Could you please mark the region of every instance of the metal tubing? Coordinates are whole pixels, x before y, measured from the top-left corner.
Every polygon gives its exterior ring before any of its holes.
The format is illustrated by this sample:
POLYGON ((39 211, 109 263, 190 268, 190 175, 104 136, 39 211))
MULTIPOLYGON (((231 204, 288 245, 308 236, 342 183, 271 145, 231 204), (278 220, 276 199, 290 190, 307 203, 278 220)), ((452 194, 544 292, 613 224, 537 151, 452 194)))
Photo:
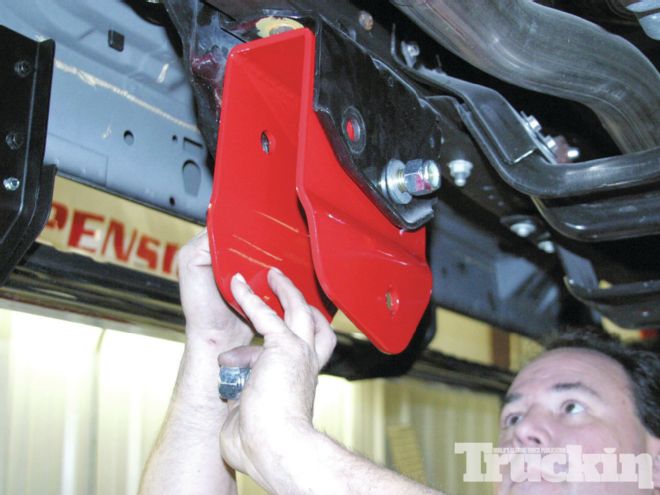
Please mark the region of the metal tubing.
POLYGON ((557 200, 545 200, 538 198, 532 198, 540 213, 550 226, 565 236, 582 242, 609 241, 627 239, 657 234, 660 230, 660 193, 656 191, 650 191, 624 196, 617 196, 598 201, 561 199, 557 200))
POLYGON ((549 163, 536 154, 523 160, 516 167, 508 167, 494 164, 501 177, 510 185, 519 191, 529 195, 544 198, 557 198, 586 195, 599 192, 620 190, 660 183, 660 146, 646 151, 615 156, 581 163, 560 165, 549 163))
POLYGON ((660 112, 660 74, 643 54, 628 42, 581 18, 525 0, 393 0, 394 4, 445 47, 475 66, 503 80, 533 90, 580 102, 593 110, 623 152, 641 151, 660 145, 660 127, 658 123, 660 112))

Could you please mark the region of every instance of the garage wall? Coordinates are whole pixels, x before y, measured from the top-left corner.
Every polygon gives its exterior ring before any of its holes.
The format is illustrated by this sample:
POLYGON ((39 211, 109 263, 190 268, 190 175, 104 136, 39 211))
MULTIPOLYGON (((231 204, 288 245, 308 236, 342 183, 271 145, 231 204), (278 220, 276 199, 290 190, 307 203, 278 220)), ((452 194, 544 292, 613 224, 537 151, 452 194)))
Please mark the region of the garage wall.
POLYGON ((182 349, 181 343, 15 312, 0 311, 0 368, 4 371, 0 379, 0 461, 0 494, 136 494, 142 464, 157 433, 168 403, 182 349))
MULTIPOLYGON (((106 329, 101 324, 75 323, 19 312, 0 309, 0 493, 8 495, 81 494, 117 495, 137 493, 141 469, 158 432, 169 401, 183 347, 172 333, 156 333, 164 338, 106 329)), ((339 378, 321 377, 317 399, 315 422, 319 428, 346 445, 381 463, 394 467, 412 477, 453 494, 479 494, 487 492, 483 486, 460 484, 465 460, 453 454, 453 441, 495 441, 499 403, 496 397, 407 379, 366 381, 351 383, 339 378)), ((248 480, 242 477, 238 482, 243 495, 263 493, 248 480)))

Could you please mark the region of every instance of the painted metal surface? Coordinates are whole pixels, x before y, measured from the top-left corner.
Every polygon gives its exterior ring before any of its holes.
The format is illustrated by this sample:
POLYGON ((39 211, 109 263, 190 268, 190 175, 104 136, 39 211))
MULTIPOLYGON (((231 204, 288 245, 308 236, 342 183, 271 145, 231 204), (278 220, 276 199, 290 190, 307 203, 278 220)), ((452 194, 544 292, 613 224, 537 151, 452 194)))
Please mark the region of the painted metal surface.
POLYGON ((24 0, 20 2, 0 1, 0 23, 35 40, 53 39, 56 44, 56 50, 44 164, 57 165, 60 175, 188 219, 203 222, 212 187, 212 173, 206 163, 208 151, 197 126, 192 92, 182 63, 174 49, 164 27, 144 21, 128 2, 85 0, 49 0, 24 0), (111 44, 109 30, 125 39, 122 50, 111 44))
POLYGON ((282 310, 277 299, 268 286, 266 277, 269 267, 277 267, 290 277, 311 304, 322 310, 329 320, 331 315, 325 308, 322 295, 315 277, 306 220, 296 193, 296 166, 298 154, 298 126, 301 111, 300 100, 303 72, 301 61, 306 51, 313 50, 313 38, 301 37, 296 32, 239 45, 230 54, 225 74, 223 105, 217 151, 213 191, 207 221, 215 277, 223 296, 238 310, 229 287, 232 274, 241 272, 254 291, 281 315, 282 310))
POLYGON ((266 283, 267 269, 274 265, 291 277, 310 303, 329 313, 323 303, 326 296, 350 318, 381 351, 399 353, 407 346, 428 303, 431 289, 431 274, 425 259, 425 230, 401 231, 384 216, 343 169, 313 109, 315 38, 310 31, 302 29, 236 47, 230 56, 225 79, 223 111, 219 137, 214 190, 208 216, 209 235, 216 279, 224 296, 235 306, 228 286, 233 273, 241 272, 259 295, 281 314, 281 309, 266 283))

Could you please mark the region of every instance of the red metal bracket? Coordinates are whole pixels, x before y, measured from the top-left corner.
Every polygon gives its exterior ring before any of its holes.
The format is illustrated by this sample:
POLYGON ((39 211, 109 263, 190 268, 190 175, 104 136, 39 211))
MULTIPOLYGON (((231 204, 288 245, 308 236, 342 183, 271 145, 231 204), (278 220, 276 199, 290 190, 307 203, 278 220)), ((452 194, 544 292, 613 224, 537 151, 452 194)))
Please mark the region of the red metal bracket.
POLYGON ((267 269, 275 265, 291 278, 311 304, 321 309, 330 321, 331 316, 324 304, 325 295, 350 318, 379 349, 388 353, 402 352, 410 341, 429 301, 431 289, 431 274, 425 259, 425 229, 409 232, 400 230, 383 215, 341 166, 313 108, 315 37, 308 29, 300 29, 238 46, 231 51, 226 69, 213 194, 207 219, 215 277, 223 296, 236 308, 229 286, 231 275, 241 272, 255 291, 281 315, 282 310, 266 282, 267 269))

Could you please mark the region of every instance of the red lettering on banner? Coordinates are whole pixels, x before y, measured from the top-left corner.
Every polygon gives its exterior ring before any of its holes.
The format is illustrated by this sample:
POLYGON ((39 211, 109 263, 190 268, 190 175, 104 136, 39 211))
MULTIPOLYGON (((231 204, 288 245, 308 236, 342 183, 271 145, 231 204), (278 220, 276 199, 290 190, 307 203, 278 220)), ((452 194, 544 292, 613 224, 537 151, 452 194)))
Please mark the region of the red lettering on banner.
POLYGON ((149 236, 143 235, 140 240, 140 242, 137 251, 137 257, 147 262, 148 267, 153 270, 155 270, 157 266, 158 262, 158 252, 154 249, 150 248, 150 244, 156 248, 160 246, 160 241, 149 236))
POLYGON ((52 203, 50 215, 49 220, 46 227, 51 228, 55 228, 59 230, 62 230, 66 223, 68 216, 68 210, 67 206, 61 203, 53 201, 52 203))
POLYGON ((124 224, 111 218, 107 231, 102 248, 101 254, 106 257, 107 248, 112 237, 114 250, 117 259, 121 261, 128 262, 130 254, 133 250, 133 249, 137 235, 137 231, 134 229, 131 235, 130 241, 127 248, 125 250, 124 234, 125 228, 124 224))
POLYGON ((46 227, 53 230, 55 235, 59 235, 69 248, 85 251, 96 257, 133 268, 146 269, 162 276, 173 277, 178 272, 177 256, 181 246, 177 243, 158 239, 145 234, 134 227, 130 228, 121 220, 83 210, 77 210, 66 204, 54 201, 46 227))
POLYGON ((172 273, 175 257, 179 249, 179 245, 177 244, 168 243, 165 248, 163 263, 163 269, 164 273, 168 274, 172 273))
POLYGON ((102 216, 87 212, 79 211, 75 211, 74 213, 68 245, 74 248, 82 249, 93 254, 96 252, 96 248, 86 247, 81 245, 85 237, 94 237, 95 231, 86 228, 86 222, 90 220, 101 223, 105 220, 102 216))

